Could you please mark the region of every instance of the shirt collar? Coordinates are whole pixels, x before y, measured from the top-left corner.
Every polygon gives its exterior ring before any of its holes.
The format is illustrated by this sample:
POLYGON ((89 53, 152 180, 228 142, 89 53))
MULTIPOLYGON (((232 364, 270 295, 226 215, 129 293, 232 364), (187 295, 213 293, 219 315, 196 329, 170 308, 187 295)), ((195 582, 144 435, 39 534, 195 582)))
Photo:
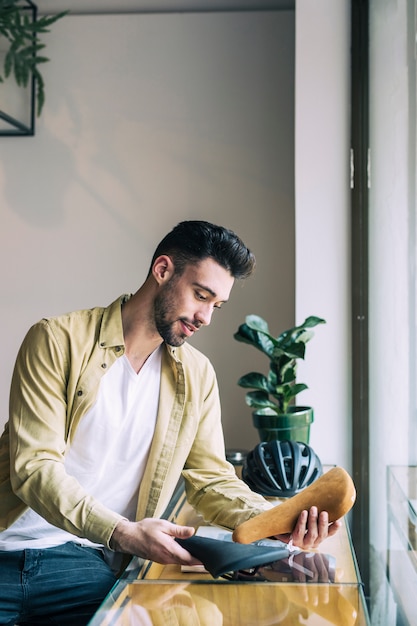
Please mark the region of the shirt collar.
POLYGON ((121 296, 111 304, 111 305, 104 309, 99 336, 99 343, 100 347, 107 348, 120 346, 124 348, 124 341, 122 321, 121 311, 123 303, 127 301, 131 296, 131 295, 126 294, 121 296))

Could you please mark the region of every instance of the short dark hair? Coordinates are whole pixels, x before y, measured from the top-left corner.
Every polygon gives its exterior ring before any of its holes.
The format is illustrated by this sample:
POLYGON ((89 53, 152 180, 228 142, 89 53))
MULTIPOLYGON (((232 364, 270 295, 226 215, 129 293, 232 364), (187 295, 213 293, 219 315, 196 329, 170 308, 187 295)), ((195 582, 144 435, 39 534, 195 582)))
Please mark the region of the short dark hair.
POLYGON ((255 266, 255 257, 242 241, 233 231, 206 221, 196 220, 182 221, 168 233, 157 246, 152 259, 151 269, 157 257, 165 254, 170 256, 174 263, 176 274, 181 274, 187 264, 201 261, 207 258, 212 258, 222 267, 229 271, 233 278, 243 279, 248 277, 252 272, 255 266))

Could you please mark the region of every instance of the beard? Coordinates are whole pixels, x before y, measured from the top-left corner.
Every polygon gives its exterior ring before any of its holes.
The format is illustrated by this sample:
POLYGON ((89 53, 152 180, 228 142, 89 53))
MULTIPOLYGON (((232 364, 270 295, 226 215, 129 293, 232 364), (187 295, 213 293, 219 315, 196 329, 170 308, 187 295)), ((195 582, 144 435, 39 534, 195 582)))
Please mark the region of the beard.
POLYGON ((156 297, 154 303, 154 323, 157 330, 164 342, 173 347, 180 347, 185 341, 186 335, 175 330, 175 325, 181 318, 175 317, 176 307, 175 289, 176 285, 176 281, 173 277, 163 288, 156 297))

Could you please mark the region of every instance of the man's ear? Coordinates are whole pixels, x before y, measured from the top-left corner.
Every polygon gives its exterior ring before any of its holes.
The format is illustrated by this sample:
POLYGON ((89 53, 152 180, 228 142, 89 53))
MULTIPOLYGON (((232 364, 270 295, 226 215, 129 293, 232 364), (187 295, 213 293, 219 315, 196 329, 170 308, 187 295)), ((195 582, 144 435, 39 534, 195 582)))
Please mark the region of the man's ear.
POLYGON ((154 277, 158 284, 161 284, 168 281, 173 276, 174 272, 174 265, 172 259, 167 255, 161 255, 155 259, 152 269, 152 273, 154 277))

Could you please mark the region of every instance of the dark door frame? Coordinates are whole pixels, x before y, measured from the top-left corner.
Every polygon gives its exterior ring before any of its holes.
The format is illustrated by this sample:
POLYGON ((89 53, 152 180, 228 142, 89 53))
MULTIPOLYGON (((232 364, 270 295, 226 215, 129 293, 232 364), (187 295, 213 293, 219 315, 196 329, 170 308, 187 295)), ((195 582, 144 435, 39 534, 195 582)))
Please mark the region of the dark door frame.
POLYGON ((352 460, 353 476, 357 489, 357 498, 352 517, 352 535, 361 575, 365 588, 365 595, 369 597, 370 555, 369 516, 369 360, 368 273, 369 269, 368 252, 369 119, 369 0, 351 0, 351 147, 352 153, 351 198, 351 234, 352 342, 352 460))

